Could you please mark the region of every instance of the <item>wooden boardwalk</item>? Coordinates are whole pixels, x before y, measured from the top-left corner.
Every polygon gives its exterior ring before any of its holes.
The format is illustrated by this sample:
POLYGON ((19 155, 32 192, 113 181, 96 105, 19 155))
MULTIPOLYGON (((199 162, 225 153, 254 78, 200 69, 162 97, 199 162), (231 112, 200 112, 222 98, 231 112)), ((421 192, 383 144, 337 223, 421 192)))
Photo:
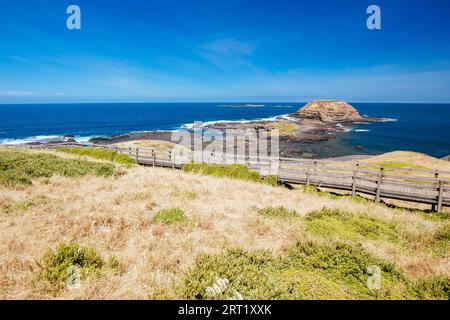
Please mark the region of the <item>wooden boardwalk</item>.
MULTIPOLYGON (((264 176, 268 175, 268 167, 276 160, 278 165, 277 176, 278 181, 282 183, 308 185, 325 188, 348 191, 354 195, 358 193, 373 196, 376 202, 380 202, 382 198, 408 201, 431 205, 433 211, 442 211, 442 207, 450 207, 450 171, 428 170, 383 166, 384 167, 357 161, 332 162, 321 160, 314 160, 295 158, 264 158, 256 163, 247 157, 238 159, 234 156, 205 158, 203 162, 214 164, 223 164, 230 160, 239 162, 260 173, 264 176)), ((126 154, 135 159, 137 164, 149 166, 181 169, 184 163, 191 162, 191 158, 176 158, 169 152, 164 152, 148 148, 133 149, 110 146, 97 145, 92 147, 111 149, 126 154)), ((32 148, 54 148, 63 145, 46 145, 32 146, 32 148)), ((74 147, 80 145, 64 145, 74 147)))

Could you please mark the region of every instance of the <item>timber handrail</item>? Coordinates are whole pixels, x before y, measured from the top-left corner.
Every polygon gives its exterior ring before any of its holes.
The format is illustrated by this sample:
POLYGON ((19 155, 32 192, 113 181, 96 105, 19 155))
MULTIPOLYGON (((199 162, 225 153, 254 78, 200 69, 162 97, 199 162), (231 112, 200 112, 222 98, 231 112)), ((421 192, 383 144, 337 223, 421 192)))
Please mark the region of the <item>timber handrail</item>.
MULTIPOLYGON (((303 184, 350 191, 353 195, 360 193, 374 196, 376 202, 380 202, 382 198, 401 200, 427 204, 431 204, 434 211, 441 211, 444 206, 450 207, 450 180, 443 177, 449 175, 450 171, 382 166, 356 161, 343 162, 342 166, 328 160, 319 160, 295 158, 284 158, 240 156, 223 153, 204 157, 205 162, 213 164, 227 164, 230 159, 247 165, 252 169, 262 171, 263 167, 271 164, 275 160, 279 165, 277 180, 283 183, 303 184), (429 177, 423 176, 430 173, 429 177), (412 174, 404 174, 405 171, 412 174)), ((126 154, 135 160, 138 164, 156 167, 165 167, 175 169, 181 169, 184 163, 192 161, 193 157, 177 157, 169 151, 161 150, 154 148, 130 148, 107 145, 85 145, 90 147, 107 149, 126 154)), ((24 145, 12 147, 34 149, 68 147, 83 147, 82 145, 71 143, 58 143, 58 144, 24 145)))

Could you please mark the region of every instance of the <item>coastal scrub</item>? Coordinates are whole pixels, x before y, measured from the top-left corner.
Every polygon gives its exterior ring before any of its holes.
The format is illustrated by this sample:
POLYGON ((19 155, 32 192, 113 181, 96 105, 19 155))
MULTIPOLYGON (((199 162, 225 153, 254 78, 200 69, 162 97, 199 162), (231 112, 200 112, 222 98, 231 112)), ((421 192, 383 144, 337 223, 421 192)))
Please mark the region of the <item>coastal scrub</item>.
POLYGON ((73 177, 88 175, 107 176, 114 175, 115 169, 113 165, 70 159, 63 159, 52 154, 40 153, 31 153, 20 151, 0 150, 0 183, 7 185, 27 184, 31 184, 33 179, 40 178, 48 178, 54 175, 59 175, 73 177))
POLYGON ((98 159, 105 160, 117 163, 123 165, 130 166, 135 163, 134 159, 128 155, 117 152, 116 151, 102 148, 86 148, 76 147, 72 148, 66 147, 61 147, 56 150, 65 153, 72 154, 82 156, 87 156, 92 157, 98 159))
POLYGON ((277 185, 277 180, 275 176, 269 176, 265 177, 261 176, 258 172, 250 170, 247 166, 243 165, 236 164, 232 165, 214 165, 203 163, 200 164, 196 163, 190 163, 188 164, 184 164, 182 168, 184 172, 189 172, 220 177, 227 177, 235 179, 238 179, 255 182, 266 183, 272 185, 277 185))
POLYGON ((195 265, 184 277, 180 291, 180 296, 185 299, 208 299, 208 287, 220 278, 227 279, 227 285, 225 289, 217 299, 228 299, 237 292, 245 299, 420 299, 447 299, 449 292, 449 277, 432 277, 415 282, 409 279, 392 264, 374 256, 360 246, 336 242, 320 243, 308 241, 298 243, 287 250, 284 254, 276 255, 267 250, 246 251, 239 249, 231 249, 222 254, 210 255, 200 255, 197 259, 195 265), (376 289, 372 289, 367 285, 369 277, 367 270, 370 265, 379 268, 382 279, 382 285, 376 289))
POLYGON ((80 281, 87 278, 93 278, 99 276, 101 272, 107 269, 117 269, 120 265, 113 255, 108 262, 104 261, 95 248, 85 247, 75 243, 60 243, 55 250, 51 249, 47 250, 42 259, 36 262, 37 266, 35 270, 36 278, 36 282, 41 284, 51 289, 58 290, 64 288, 72 270, 76 268, 79 272, 80 281))

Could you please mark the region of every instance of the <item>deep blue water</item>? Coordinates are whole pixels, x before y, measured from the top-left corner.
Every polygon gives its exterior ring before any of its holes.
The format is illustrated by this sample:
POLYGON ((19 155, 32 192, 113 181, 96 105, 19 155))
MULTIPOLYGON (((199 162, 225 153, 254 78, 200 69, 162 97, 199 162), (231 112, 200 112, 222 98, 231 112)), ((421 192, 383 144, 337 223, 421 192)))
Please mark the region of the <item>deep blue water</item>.
MULTIPOLYGON (((220 103, 166 103, 112 104, 53 104, 31 105, 0 105, 0 143, 14 143, 47 139, 68 134, 75 135, 79 141, 84 141, 93 136, 105 136, 140 131, 174 129, 195 121, 242 120, 263 119, 294 112, 305 103, 263 103, 270 107, 258 108, 226 108, 220 103)), ((352 127, 350 132, 338 135, 338 141, 346 146, 344 153, 381 153, 394 150, 410 150, 422 152, 438 157, 442 157, 450 154, 450 104, 380 104, 352 103, 361 114, 377 117, 395 119, 395 121, 364 124, 352 127), (363 147, 358 149, 352 148, 357 146, 363 147)))

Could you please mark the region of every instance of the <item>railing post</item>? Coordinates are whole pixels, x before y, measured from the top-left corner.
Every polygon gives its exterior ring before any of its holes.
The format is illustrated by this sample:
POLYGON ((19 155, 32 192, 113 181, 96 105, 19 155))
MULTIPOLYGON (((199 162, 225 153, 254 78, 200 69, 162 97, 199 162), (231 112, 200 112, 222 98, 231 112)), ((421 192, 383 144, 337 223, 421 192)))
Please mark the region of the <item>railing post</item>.
POLYGON ((170 151, 170 155, 172 162, 172 169, 175 169, 175 157, 173 153, 171 152, 170 151))
POLYGON ((441 212, 442 211, 442 207, 444 186, 444 181, 440 180, 442 181, 439 181, 438 198, 437 208, 437 212, 441 212))
POLYGON ((310 168, 308 165, 306 175, 306 185, 310 185, 310 168))
POLYGON ((381 199, 381 188, 383 176, 384 169, 382 166, 378 175, 377 184, 376 193, 376 197, 375 199, 376 203, 379 203, 381 199))
POLYGON ((136 148, 135 153, 135 160, 137 165, 139 161, 138 162, 139 158, 139 152, 138 148, 136 148))
POLYGON ((352 196, 355 196, 356 194, 357 175, 359 170, 359 163, 356 163, 356 167, 353 171, 352 184, 352 196))
POLYGON ((153 167, 155 167, 156 163, 156 159, 155 152, 156 151, 152 150, 152 159, 153 167))
MULTIPOLYGON (((436 204, 432 204, 431 211, 434 212, 439 211, 438 209, 437 211, 436 204)), ((439 173, 437 169, 436 169, 434 174, 434 178, 437 179, 439 178, 439 173)), ((438 193, 439 191, 439 181, 438 183, 438 193)))

